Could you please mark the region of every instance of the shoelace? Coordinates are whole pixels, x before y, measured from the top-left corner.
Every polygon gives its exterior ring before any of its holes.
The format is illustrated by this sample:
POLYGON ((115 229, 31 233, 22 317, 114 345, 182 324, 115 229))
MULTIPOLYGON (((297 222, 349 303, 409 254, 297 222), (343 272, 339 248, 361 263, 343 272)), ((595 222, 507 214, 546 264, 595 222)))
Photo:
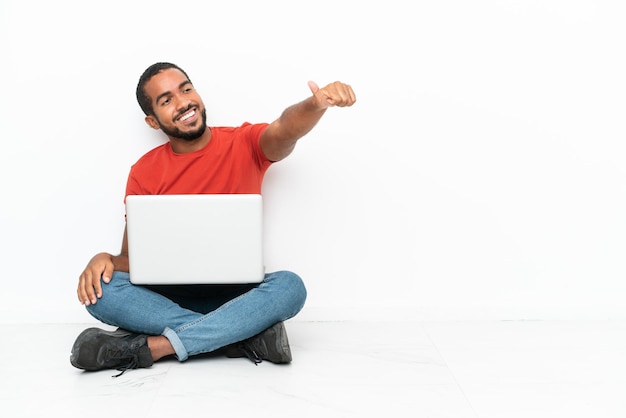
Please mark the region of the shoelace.
POLYGON ((263 361, 259 354, 251 347, 243 343, 238 345, 238 349, 251 361, 256 365, 257 365, 263 361))
POLYGON ((127 359, 128 361, 115 369, 121 372, 120 373, 111 377, 115 378, 124 374, 127 370, 132 369, 136 369, 139 364, 139 360, 138 355, 127 350, 109 350, 105 356, 107 361, 116 360, 122 361, 127 359))

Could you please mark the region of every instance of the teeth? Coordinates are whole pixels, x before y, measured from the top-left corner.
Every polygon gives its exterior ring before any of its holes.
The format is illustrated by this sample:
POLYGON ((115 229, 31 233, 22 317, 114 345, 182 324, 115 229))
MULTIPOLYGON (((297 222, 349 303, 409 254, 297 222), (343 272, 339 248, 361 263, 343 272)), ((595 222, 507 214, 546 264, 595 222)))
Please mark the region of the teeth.
POLYGON ((193 110, 188 113, 184 115, 179 119, 182 121, 184 121, 190 118, 195 115, 195 111, 193 110))

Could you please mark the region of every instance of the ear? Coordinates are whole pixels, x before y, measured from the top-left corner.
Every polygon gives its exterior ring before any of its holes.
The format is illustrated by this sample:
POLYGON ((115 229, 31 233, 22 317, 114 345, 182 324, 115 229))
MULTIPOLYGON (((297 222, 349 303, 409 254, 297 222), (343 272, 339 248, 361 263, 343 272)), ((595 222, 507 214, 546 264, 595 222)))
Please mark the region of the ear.
POLYGON ((145 122, 152 128, 156 130, 158 130, 160 129, 160 125, 157 120, 153 115, 149 115, 145 117, 145 122))

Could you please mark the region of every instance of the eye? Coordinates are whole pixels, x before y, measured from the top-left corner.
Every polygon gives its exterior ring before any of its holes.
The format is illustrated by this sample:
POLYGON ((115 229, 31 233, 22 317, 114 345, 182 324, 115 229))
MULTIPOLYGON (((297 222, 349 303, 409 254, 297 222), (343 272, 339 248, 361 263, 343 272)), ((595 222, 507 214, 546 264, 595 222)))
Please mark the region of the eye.
POLYGON ((168 105, 171 101, 171 98, 165 98, 161 100, 159 104, 161 105, 159 106, 164 106, 168 105))

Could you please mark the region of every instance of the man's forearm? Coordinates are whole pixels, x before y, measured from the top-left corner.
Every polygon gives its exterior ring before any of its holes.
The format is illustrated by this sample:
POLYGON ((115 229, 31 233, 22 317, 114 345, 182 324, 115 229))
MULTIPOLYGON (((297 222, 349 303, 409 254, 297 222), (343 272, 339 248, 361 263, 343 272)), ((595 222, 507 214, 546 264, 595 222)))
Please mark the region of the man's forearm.
POLYGON ((114 271, 127 272, 129 272, 129 259, 127 254, 119 254, 121 255, 112 256, 112 260, 114 265, 114 271))
POLYGON ((285 109, 278 120, 280 127, 281 139, 289 141, 296 141, 300 138, 305 135, 314 128, 324 114, 327 108, 321 108, 318 104, 317 100, 312 96, 304 100, 285 109))

